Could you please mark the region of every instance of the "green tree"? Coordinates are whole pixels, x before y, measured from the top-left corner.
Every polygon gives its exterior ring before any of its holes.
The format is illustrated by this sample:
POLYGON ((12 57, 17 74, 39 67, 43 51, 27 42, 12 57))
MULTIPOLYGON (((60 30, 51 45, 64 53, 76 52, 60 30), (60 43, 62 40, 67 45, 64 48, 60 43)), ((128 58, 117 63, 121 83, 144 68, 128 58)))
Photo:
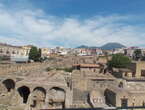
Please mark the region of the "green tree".
POLYGON ((39 47, 38 56, 40 59, 41 57, 41 49, 39 47))
POLYGON ((38 47, 33 46, 30 51, 29 54, 29 60, 39 61, 41 57, 41 50, 39 49, 36 48, 38 47))
POLYGON ((125 56, 122 54, 115 54, 114 56, 113 54, 111 61, 108 62, 109 69, 110 68, 114 67, 119 68, 125 68, 131 63, 131 59, 130 61, 129 57, 125 56))
POLYGON ((2 57, 0 55, 0 63, 2 61, 2 57))
POLYGON ((134 51, 133 58, 134 60, 138 60, 142 58, 142 54, 141 49, 137 49, 134 51))

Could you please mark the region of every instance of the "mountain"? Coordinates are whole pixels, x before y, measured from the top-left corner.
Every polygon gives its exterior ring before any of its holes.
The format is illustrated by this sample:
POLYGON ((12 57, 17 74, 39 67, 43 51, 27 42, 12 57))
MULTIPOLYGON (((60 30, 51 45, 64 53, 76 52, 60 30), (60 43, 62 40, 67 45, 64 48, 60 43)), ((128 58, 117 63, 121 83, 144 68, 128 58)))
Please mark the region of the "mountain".
POLYGON ((125 47, 125 46, 119 43, 114 43, 116 42, 112 43, 108 43, 100 47, 101 49, 106 50, 110 50, 118 48, 121 48, 125 47))
POLYGON ((112 43, 108 43, 100 47, 92 46, 82 45, 76 48, 92 48, 90 49, 99 48, 105 50, 111 50, 117 48, 121 48, 125 47, 125 46, 119 43, 114 42, 112 43))
POLYGON ((76 48, 89 48, 89 46, 83 45, 79 46, 76 48))
POLYGON ((84 48, 95 49, 100 47, 92 46, 82 45, 75 48, 84 48))

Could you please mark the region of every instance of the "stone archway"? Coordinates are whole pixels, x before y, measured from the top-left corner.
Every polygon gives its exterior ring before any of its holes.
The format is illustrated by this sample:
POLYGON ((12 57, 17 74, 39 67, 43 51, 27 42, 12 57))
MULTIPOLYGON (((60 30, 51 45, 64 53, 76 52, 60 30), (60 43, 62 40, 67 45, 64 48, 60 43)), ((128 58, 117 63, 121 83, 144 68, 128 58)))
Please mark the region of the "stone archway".
POLYGON ((120 82, 118 86, 118 87, 123 88, 123 82, 120 82))
POLYGON ((65 90, 59 87, 52 87, 49 91, 51 96, 50 96, 49 100, 49 104, 54 108, 65 108, 65 100, 66 94, 65 90))
POLYGON ((42 87, 37 87, 33 90, 32 95, 32 97, 31 101, 32 99, 32 104, 29 106, 33 107, 31 108, 35 110, 36 109, 42 109, 44 107, 45 103, 46 94, 46 90, 42 87))
POLYGON ((5 88, 6 86, 7 92, 12 92, 10 91, 15 89, 15 84, 14 80, 10 79, 7 79, 3 81, 2 84, 4 84, 5 88))
POLYGON ((115 108, 116 104, 116 93, 111 90, 107 89, 104 91, 105 101, 105 103, 110 106, 114 106, 115 108))
POLYGON ((3 80, 0 84, 0 104, 8 105, 11 104, 11 99, 12 99, 15 87, 15 82, 11 79, 7 79, 3 80))
POLYGON ((30 89, 26 86, 21 86, 23 87, 19 87, 18 90, 18 91, 20 95, 23 99, 23 103, 27 103, 28 98, 30 93, 30 89))

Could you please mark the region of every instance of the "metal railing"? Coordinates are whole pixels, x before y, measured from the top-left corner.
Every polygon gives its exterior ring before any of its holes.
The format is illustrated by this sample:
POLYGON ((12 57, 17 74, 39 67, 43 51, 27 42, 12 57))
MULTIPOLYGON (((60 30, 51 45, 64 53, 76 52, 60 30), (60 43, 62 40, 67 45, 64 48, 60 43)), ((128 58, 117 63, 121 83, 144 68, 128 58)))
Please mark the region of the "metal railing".
POLYGON ((114 107, 100 108, 70 108, 56 109, 39 109, 42 110, 145 110, 145 107, 141 106, 136 106, 132 107, 114 107))

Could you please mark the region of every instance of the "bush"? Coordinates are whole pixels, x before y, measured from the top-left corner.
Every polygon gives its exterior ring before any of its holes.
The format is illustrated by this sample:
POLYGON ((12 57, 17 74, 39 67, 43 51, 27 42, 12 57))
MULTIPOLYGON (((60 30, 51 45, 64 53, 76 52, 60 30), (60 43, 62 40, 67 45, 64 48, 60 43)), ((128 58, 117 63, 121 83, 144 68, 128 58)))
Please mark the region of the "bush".
POLYGON ((72 72, 73 70, 73 68, 71 67, 69 68, 56 68, 56 70, 62 70, 66 72, 72 72))
POLYGON ((48 67, 47 66, 46 71, 49 71, 54 70, 52 68, 48 67))
POLYGON ((131 59, 130 61, 129 57, 125 56, 122 54, 115 54, 114 56, 113 54, 111 61, 108 62, 108 65, 111 69, 112 67, 121 68, 127 68, 131 63, 131 59))
POLYGON ((64 71, 68 72, 72 72, 73 70, 73 68, 64 68, 64 71))
POLYGON ((41 55, 41 49, 36 49, 38 48, 33 46, 30 51, 29 54, 29 60, 38 61, 40 61, 41 55))

